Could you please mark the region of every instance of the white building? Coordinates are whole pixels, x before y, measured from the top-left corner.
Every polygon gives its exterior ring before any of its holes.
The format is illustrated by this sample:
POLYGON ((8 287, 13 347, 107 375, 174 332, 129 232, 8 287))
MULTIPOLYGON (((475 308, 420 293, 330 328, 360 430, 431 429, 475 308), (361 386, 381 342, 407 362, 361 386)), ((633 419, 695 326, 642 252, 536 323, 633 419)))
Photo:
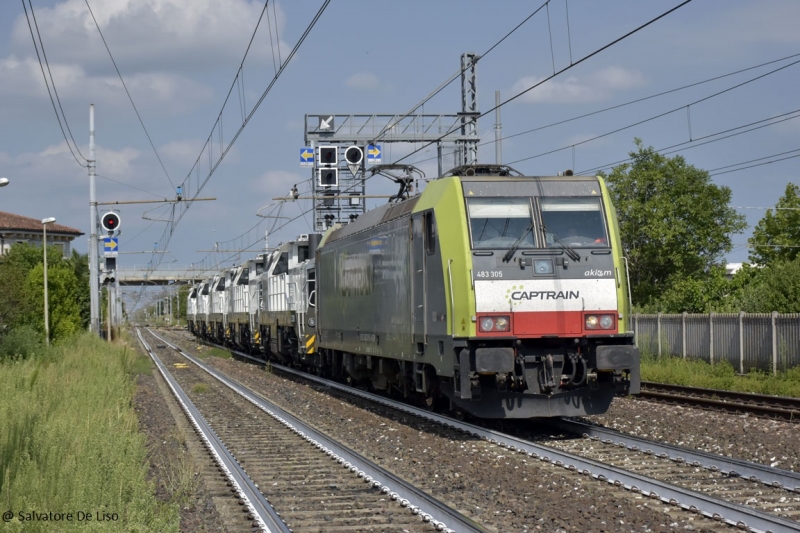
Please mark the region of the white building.
MULTIPOLYGON (((37 246, 41 245, 43 234, 43 226, 41 220, 5 212, 0 212, 0 252, 5 255, 14 243, 26 243, 37 246)), ((60 224, 48 224, 47 231, 48 245, 60 248, 64 257, 71 255, 71 242, 76 238, 84 234, 80 231, 60 224)))

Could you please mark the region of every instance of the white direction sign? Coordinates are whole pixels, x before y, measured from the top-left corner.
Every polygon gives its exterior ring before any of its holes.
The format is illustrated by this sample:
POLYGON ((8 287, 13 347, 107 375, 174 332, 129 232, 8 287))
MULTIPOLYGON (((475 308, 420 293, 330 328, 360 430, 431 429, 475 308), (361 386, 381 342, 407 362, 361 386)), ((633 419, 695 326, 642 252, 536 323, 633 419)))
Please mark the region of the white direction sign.
POLYGON ((318 129, 320 131, 334 131, 334 115, 322 115, 318 116, 318 120, 319 118, 318 129))

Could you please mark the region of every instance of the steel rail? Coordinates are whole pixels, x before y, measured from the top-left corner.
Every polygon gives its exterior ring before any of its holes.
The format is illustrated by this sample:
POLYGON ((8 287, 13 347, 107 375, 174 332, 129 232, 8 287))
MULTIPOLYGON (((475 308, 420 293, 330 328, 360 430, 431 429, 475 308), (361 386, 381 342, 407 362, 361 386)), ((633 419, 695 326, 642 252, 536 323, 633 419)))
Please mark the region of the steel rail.
POLYGON ((647 382, 643 382, 639 397, 643 399, 651 399, 700 406, 710 406, 734 412, 750 412, 758 415, 775 416, 794 421, 800 420, 800 399, 796 398, 711 389, 707 389, 677 385, 647 382))
POLYGON ((291 529, 284 523, 279 514, 270 504, 239 464, 235 458, 227 449, 174 378, 169 372, 144 339, 138 327, 136 331, 141 343, 150 356, 175 396, 177 400, 225 475, 232 484, 236 492, 253 515, 261 530, 271 533, 275 532, 290 533, 291 529))
MULTIPOLYGON (((664 502, 730 525, 757 533, 766 532, 800 532, 800 523, 741 505, 650 478, 609 465, 559 450, 529 442, 515 437, 440 415, 283 366, 270 363, 273 368, 351 395, 355 396, 447 426, 508 449, 591 477, 664 502)), ((238 355, 265 364, 266 362, 239 351, 229 350, 238 355)))
POLYGON ((775 487, 783 488, 790 491, 800 492, 800 473, 789 471, 751 462, 666 443, 662 443, 618 432, 618 431, 572 420, 558 419, 548 423, 568 432, 594 438, 606 443, 623 444, 627 449, 672 460, 681 463, 686 463, 722 473, 734 477, 741 477, 775 487))
POLYGON ((148 329, 150 333, 213 377, 221 382, 266 413, 273 417, 356 475, 391 498, 400 502, 401 506, 409 508, 413 514, 419 514, 425 522, 430 522, 440 531, 451 532, 475 532, 486 533, 486 530, 476 523, 443 503, 384 469, 375 463, 326 436, 241 384, 205 364, 201 361, 148 329))

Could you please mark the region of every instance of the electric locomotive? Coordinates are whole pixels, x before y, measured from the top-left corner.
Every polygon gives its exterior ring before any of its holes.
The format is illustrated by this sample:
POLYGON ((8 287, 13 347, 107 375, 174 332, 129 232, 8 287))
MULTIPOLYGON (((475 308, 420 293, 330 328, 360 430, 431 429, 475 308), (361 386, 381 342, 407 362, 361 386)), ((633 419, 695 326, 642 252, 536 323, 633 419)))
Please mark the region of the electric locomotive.
POLYGON ((445 399, 456 412, 487 418, 522 418, 582 415, 604 413, 615 395, 639 393, 639 355, 629 325, 629 292, 615 211, 602 178, 593 176, 526 177, 505 166, 463 166, 429 183, 420 195, 371 210, 345 226, 336 225, 323 236, 316 257, 316 299, 312 326, 316 331, 316 352, 309 362, 319 371, 376 389, 418 398, 430 407, 445 399))

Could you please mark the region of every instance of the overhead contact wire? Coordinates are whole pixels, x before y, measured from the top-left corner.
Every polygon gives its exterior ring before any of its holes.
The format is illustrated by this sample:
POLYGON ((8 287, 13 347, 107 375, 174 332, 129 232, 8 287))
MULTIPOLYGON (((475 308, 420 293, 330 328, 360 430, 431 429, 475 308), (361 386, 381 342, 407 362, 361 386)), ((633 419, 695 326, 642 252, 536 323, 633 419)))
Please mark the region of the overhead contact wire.
POLYGON ((113 65, 127 96, 142 127, 150 145, 153 150, 162 169, 172 189, 175 190, 175 187, 163 162, 157 150, 147 129, 130 93, 120 71, 107 43, 98 23, 90 6, 88 0, 84 0, 88 9, 113 65))
MULTIPOLYGON (((39 51, 39 46, 42 46, 42 53, 44 53, 44 47, 37 43, 28 13, 28 10, 24 0, 22 0, 23 7, 25 12, 30 33, 33 41, 34 47, 49 97, 63 136, 69 150, 76 162, 83 167, 87 166, 80 161, 76 155, 64 129, 64 125, 59 114, 49 85, 53 83, 53 91, 55 91, 55 85, 52 79, 48 83, 48 78, 44 71, 44 67, 42 61, 39 51)), ((75 148, 83 159, 86 160, 82 155, 78 149, 77 143, 75 143, 75 148)), ((31 15, 33 15, 33 8, 31 4, 31 15)), ((68 122, 64 114, 64 123, 68 122)), ((66 128, 69 130, 68 123, 66 128)), ((48 73, 50 71, 48 64, 48 73)), ((61 107, 59 99, 59 108, 61 107)), ((70 130, 70 137, 72 136, 70 130)), ((37 32, 38 35, 38 27, 37 32)))
MULTIPOLYGON (((530 87, 520 92, 488 110, 480 114, 477 118, 481 118, 501 107, 515 100, 525 94, 580 64, 640 31, 672 13, 694 0, 684 0, 683 2, 643 24, 596 50, 592 52, 566 67, 565 67, 530 87)), ((400 162, 428 147, 440 141, 461 127, 459 126, 448 131, 436 140, 429 142, 422 147, 413 151, 405 156, 399 159, 396 163, 400 162)))

